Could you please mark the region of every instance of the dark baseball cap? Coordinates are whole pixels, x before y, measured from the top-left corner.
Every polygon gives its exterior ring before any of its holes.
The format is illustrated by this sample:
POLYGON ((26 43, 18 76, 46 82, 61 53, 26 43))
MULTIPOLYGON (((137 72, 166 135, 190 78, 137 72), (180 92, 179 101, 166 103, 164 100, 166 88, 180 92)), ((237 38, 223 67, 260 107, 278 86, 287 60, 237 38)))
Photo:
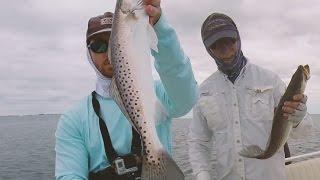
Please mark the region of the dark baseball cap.
POLYGON ((203 42, 206 48, 209 48, 213 43, 219 39, 227 37, 238 39, 238 33, 239 35, 236 25, 231 18, 226 15, 218 13, 214 13, 210 15, 209 15, 205 21, 204 22, 201 29, 201 34, 203 42))
POLYGON ((94 38, 95 36, 99 34, 104 33, 110 34, 111 32, 112 23, 113 19, 113 13, 111 12, 107 12, 102 15, 90 18, 88 22, 88 27, 86 35, 86 40, 87 44, 89 43, 90 39, 94 38))

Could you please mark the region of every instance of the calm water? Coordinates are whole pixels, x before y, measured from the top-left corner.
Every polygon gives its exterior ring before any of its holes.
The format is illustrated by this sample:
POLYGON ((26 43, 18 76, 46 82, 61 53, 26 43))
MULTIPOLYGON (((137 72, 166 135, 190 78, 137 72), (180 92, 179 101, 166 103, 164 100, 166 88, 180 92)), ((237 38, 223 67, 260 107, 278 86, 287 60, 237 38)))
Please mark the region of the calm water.
MULTIPOLYGON (((55 157, 54 146, 54 134, 59 115, 36 115, 34 116, 18 116, 0 117, 0 180, 12 179, 13 180, 45 180, 54 179, 54 161, 55 157)), ((188 123, 189 123, 190 119, 180 119, 173 122, 174 148, 174 158, 183 170, 187 177, 186 179, 191 179, 191 168, 188 161, 186 140, 188 123)), ((315 131, 302 140, 292 140, 288 142, 293 155, 296 155, 320 150, 320 131, 315 131)), ((314 115, 313 117, 315 122, 320 125, 316 120, 320 120, 320 115, 314 115)))

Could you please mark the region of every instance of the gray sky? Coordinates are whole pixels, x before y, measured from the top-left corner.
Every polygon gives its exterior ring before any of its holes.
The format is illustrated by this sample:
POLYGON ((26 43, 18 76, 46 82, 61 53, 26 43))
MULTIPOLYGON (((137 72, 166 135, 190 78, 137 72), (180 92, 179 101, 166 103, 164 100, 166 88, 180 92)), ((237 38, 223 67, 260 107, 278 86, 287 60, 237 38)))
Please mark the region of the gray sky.
MULTIPOLYGON (((30 0, 18 1, 2 0, 0 4, 0 39, 2 44, 0 50, 0 115, 15 115, 49 113, 62 113, 87 95, 93 90, 95 82, 95 74, 86 59, 85 46, 85 35, 88 19, 93 16, 114 10, 115 0, 94 0, 90 1, 80 0, 30 0)), ((263 1, 251 0, 201 0, 197 1, 185 0, 162 0, 162 8, 167 20, 175 29, 185 52, 191 59, 196 79, 200 83, 217 69, 214 62, 204 49, 200 35, 200 28, 202 23, 211 12, 224 12, 234 19, 240 31, 242 42, 242 49, 245 55, 251 62, 278 73, 287 84, 298 64, 309 64, 311 68, 311 75, 306 92, 308 96, 308 108, 310 113, 320 113, 320 80, 320 62, 318 58, 320 54, 320 25, 317 21, 320 17, 320 0, 284 0, 280 1, 276 0, 263 1)))

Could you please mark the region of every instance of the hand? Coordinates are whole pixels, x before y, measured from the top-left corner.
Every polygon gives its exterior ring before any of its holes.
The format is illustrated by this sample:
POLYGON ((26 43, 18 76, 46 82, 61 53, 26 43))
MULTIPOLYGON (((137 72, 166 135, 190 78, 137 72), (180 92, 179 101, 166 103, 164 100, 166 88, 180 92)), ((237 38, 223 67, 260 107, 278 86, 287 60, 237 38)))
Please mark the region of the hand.
POLYGON ((284 111, 283 116, 287 119, 293 122, 295 127, 300 123, 306 114, 307 110, 306 102, 307 100, 307 96, 303 94, 297 94, 293 96, 293 100, 291 101, 287 101, 285 102, 283 108, 282 106, 283 113, 284 111))
POLYGON ((161 15, 161 9, 160 4, 161 0, 143 0, 146 6, 145 7, 145 11, 148 16, 149 14, 149 21, 151 25, 153 25, 157 23, 161 15))

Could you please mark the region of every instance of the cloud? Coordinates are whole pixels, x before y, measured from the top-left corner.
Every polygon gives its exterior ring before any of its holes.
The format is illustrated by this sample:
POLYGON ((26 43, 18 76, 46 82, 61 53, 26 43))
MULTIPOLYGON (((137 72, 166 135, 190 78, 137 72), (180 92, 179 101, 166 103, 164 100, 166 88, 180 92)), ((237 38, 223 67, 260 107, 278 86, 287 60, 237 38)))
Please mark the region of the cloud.
MULTIPOLYGON (((59 0, 54 1, 44 0, 27 0, 22 2, 14 1, 1 1, 0 22, 0 37, 2 44, 0 50, 0 81, 1 85, 0 92, 0 115, 17 114, 61 113, 88 94, 94 89, 95 75, 86 59, 85 48, 85 36, 88 18, 109 11, 113 11, 116 1, 94 0, 96 1, 74 0, 67 1, 59 0)), ((203 82, 212 72, 216 71, 216 65, 203 46, 200 34, 200 29, 203 22, 208 15, 213 12, 220 12, 225 13, 232 17, 238 26, 241 35, 243 52, 251 62, 276 72, 287 82, 298 64, 310 64, 312 76, 307 88, 309 110, 313 113, 320 113, 316 107, 320 107, 320 87, 317 83, 320 79, 320 61, 318 61, 320 44, 320 25, 317 21, 320 17, 320 2, 316 0, 303 1, 297 0, 288 0, 280 1, 274 0, 266 1, 244 0, 235 1, 227 0, 203 0, 199 1, 183 0, 170 1, 162 0, 163 13, 168 21, 175 29, 179 37, 182 47, 190 59, 198 82, 203 82)))

